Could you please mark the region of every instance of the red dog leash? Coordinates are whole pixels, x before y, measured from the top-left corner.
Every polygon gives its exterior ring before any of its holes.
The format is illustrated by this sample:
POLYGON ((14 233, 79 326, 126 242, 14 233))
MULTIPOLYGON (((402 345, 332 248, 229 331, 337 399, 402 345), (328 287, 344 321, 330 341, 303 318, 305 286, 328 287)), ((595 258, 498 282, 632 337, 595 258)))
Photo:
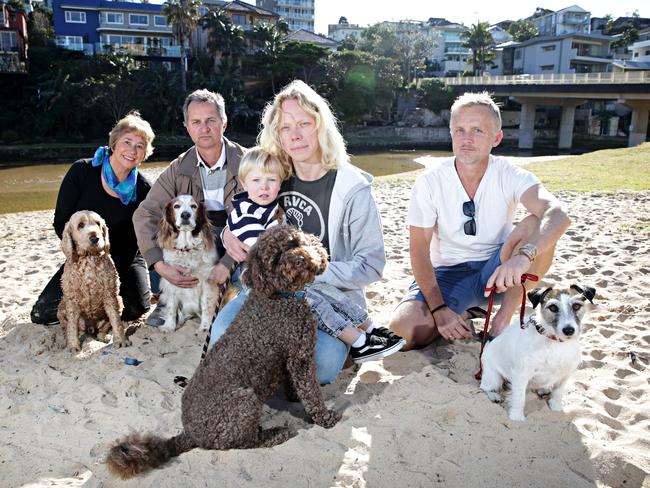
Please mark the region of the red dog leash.
MULTIPOLYGON (((479 357, 479 369, 474 376, 476 380, 480 380, 482 375, 482 356, 485 345, 488 341, 488 330, 495 294, 496 287, 494 286, 485 289, 486 292, 490 292, 489 301, 485 323, 481 340, 481 345, 479 357)), ((526 288, 523 286, 524 282, 528 280, 536 282, 539 280, 538 276, 532 274, 524 273, 521 278, 522 290, 522 299, 520 311, 520 327, 524 329, 524 319, 526 300, 526 288)))

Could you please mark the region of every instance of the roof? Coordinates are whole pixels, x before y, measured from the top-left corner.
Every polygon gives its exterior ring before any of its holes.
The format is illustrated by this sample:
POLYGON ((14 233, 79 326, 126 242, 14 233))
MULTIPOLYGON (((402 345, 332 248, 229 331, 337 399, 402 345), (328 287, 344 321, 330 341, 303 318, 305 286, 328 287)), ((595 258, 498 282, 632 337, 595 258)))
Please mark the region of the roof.
POLYGON ((523 47, 540 43, 546 42, 550 42, 564 39, 569 38, 578 38, 596 40, 609 41, 613 41, 613 37, 599 34, 585 33, 570 33, 557 36, 539 36, 517 43, 513 43, 513 47, 523 47))
POLYGON ((337 47, 339 43, 331 38, 318 34, 312 32, 304 29, 299 29, 285 36, 284 40, 287 41, 310 42, 319 45, 331 47, 337 47))
POLYGON ((650 61, 643 62, 635 61, 625 61, 617 60, 612 63, 612 65, 621 68, 625 70, 650 70, 650 61))
POLYGON ((232 12, 243 12, 253 14, 260 16, 275 17, 279 17, 279 14, 270 10, 238 0, 227 1, 223 0, 204 0, 203 4, 207 6, 214 6, 232 12))

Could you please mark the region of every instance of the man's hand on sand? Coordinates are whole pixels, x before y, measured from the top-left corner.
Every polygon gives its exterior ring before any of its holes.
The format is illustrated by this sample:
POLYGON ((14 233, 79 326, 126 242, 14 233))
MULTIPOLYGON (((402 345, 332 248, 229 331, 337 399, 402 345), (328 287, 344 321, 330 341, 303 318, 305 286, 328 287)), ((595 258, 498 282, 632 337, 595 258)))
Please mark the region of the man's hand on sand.
MULTIPOLYGON (((495 270, 488 280, 486 285, 486 289, 492 288, 494 285, 498 293, 504 292, 509 288, 521 285, 521 278, 523 274, 527 272, 530 267, 531 262, 525 255, 515 255, 499 266, 495 270)), ((490 292, 486 291, 485 297, 489 296, 490 292)))
POLYGON ((195 287, 198 283, 198 279, 191 275, 191 269, 186 267, 168 264, 162 261, 155 262, 154 268, 159 275, 174 285, 181 288, 190 288, 195 287))
POLYGON ((447 307, 445 307, 437 311, 433 314, 434 320, 439 333, 443 338, 448 340, 465 339, 471 338, 471 333, 467 327, 464 320, 457 314, 447 307))
POLYGON ((234 260, 238 262, 242 262, 246 260, 248 252, 250 247, 242 242, 227 228, 225 228, 222 238, 224 246, 227 252, 234 260))

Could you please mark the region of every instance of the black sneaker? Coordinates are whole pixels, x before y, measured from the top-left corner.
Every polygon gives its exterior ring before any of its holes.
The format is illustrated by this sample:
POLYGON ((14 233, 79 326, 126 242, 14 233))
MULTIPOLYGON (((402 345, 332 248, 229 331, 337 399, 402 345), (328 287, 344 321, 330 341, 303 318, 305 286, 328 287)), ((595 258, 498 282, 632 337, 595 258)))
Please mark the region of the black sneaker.
POLYGON ((378 335, 368 334, 366 336, 366 343, 362 346, 358 348, 351 348, 350 355, 354 363, 362 363, 368 361, 382 358, 390 355, 400 350, 406 342, 406 340, 397 336, 394 338, 379 337, 378 335))
POLYGON ((369 334, 372 335, 396 341, 403 338, 397 335, 391 330, 385 327, 374 327, 369 334))

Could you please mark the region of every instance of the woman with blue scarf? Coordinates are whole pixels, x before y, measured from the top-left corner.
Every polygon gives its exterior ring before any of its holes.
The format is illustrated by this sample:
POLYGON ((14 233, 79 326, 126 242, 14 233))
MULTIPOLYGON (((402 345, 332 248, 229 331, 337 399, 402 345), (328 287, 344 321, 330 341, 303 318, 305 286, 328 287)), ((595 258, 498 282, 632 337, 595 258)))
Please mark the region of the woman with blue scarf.
MULTIPOLYGON (((60 239, 65 225, 73 213, 80 210, 96 211, 107 223, 111 245, 110 253, 115 263, 121 281, 120 294, 124 302, 123 320, 128 321, 137 319, 149 309, 151 302, 147 266, 138 249, 132 222, 132 216, 139 203, 144 200, 150 188, 150 182, 136 169, 153 151, 154 134, 149 123, 140 117, 139 113, 134 111, 119 121, 109 134, 109 145, 97 149, 93 158, 78 160, 70 168, 63 180, 58 194, 54 218, 54 229, 60 239)), ((62 265, 43 290, 31 312, 32 322, 45 325, 58 324, 56 314, 62 294, 60 281, 63 271, 62 265)))

